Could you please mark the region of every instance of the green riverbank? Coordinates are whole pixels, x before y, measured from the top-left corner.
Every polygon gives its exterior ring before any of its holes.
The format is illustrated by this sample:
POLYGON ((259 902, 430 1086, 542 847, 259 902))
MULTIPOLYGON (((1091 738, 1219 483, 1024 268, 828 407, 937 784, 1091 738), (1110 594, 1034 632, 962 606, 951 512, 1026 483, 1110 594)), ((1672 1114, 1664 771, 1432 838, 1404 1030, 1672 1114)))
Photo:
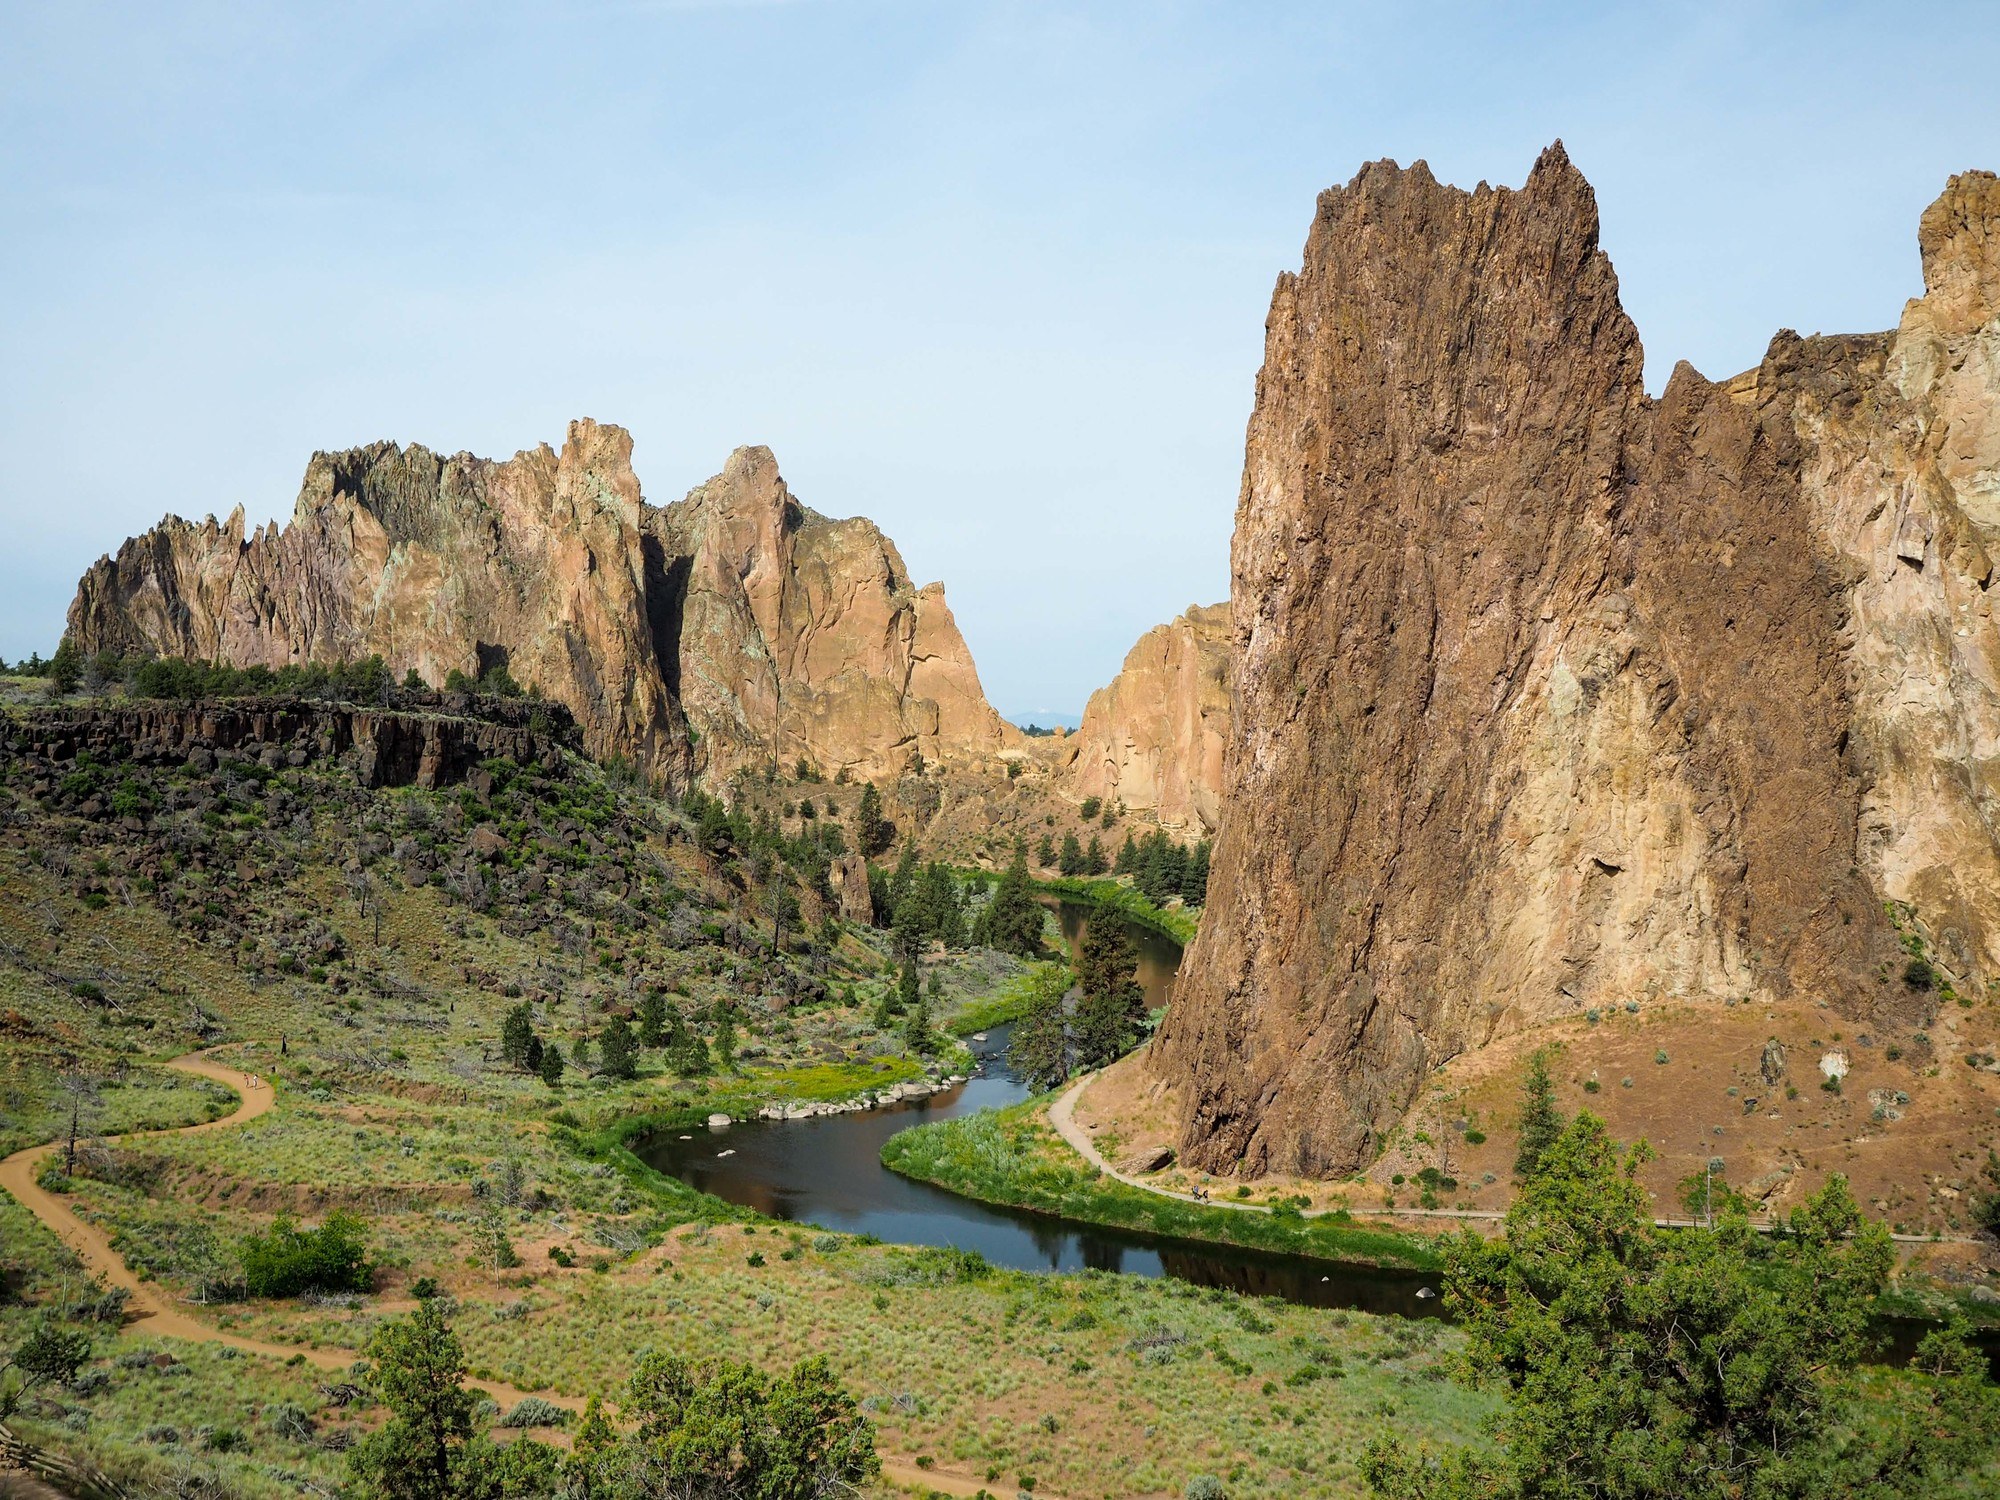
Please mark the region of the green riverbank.
MULTIPOLYGON (((1197 932, 1199 908, 1160 908, 1134 887, 1112 878, 1069 877, 1031 878, 1032 890, 1038 895, 1116 912, 1129 922, 1185 947, 1197 932)), ((956 867, 953 873, 961 879, 990 885, 1000 878, 999 872, 969 867, 956 867)))
POLYGON ((1290 1256, 1420 1270, 1436 1270, 1440 1261, 1425 1237, 1360 1226, 1343 1213, 1307 1218, 1295 1212, 1260 1213, 1187 1203, 1117 1182, 1081 1161, 1046 1121, 1047 1095, 1014 1106, 899 1132, 884 1145, 881 1161, 889 1170, 980 1202, 1035 1211, 1085 1223, 1290 1256))

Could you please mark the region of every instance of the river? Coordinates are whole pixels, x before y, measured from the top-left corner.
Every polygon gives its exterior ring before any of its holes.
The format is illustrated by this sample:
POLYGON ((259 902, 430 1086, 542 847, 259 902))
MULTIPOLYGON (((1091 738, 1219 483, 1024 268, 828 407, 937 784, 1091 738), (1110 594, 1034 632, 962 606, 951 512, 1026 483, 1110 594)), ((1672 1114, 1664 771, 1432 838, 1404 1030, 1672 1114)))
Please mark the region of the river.
MULTIPOLYGON (((698 1189, 773 1217, 910 1245, 949 1246, 978 1252, 994 1265, 1029 1271, 1101 1270, 1171 1278, 1314 1305, 1410 1316, 1433 1315, 1439 1302, 1416 1295, 1436 1285, 1435 1276, 1368 1266, 1316 1262, 1104 1228, 979 1203, 891 1173, 879 1163, 882 1146, 898 1130, 1016 1103, 1030 1092, 1006 1063, 1007 1027, 996 1027, 985 1042, 970 1042, 981 1070, 965 1084, 940 1094, 878 1110, 791 1121, 749 1121, 718 1130, 654 1137, 638 1149, 647 1164, 698 1189)), ((1171 940, 1137 927, 1131 929, 1150 1006, 1166 1004, 1180 954, 1171 940)), ((1061 902, 1057 912, 1064 938, 1074 949, 1093 914, 1087 907, 1061 902)))
MULTIPOLYGON (((898 1130, 1016 1103, 1030 1092, 1006 1063, 1007 1027, 995 1027, 985 1043, 971 1042, 981 1070, 965 1084, 935 1096, 882 1109, 803 1120, 742 1122, 716 1132, 697 1128, 688 1139, 658 1135, 637 1149, 647 1164, 698 1189, 766 1215, 908 1245, 949 1246, 978 1252, 994 1265, 1029 1271, 1101 1270, 1175 1279, 1316 1306, 1414 1317, 1439 1316, 1440 1300, 1417 1295, 1437 1286, 1437 1276, 1357 1264, 1329 1263, 1161 1238, 982 1204, 894 1174, 880 1164, 881 1147, 898 1130)), ((1180 949, 1168 938, 1131 926, 1149 1006, 1165 1005, 1176 975, 1180 949)), ((1878 1357, 1900 1363, 1911 1355, 1928 1324, 1888 1317, 1877 1321, 1886 1343, 1878 1357)), ((1063 936, 1074 952, 1093 914, 1092 909, 1064 901, 1056 909, 1063 936)), ((2000 1332, 1983 1330, 1977 1340, 2000 1378, 2000 1332)))

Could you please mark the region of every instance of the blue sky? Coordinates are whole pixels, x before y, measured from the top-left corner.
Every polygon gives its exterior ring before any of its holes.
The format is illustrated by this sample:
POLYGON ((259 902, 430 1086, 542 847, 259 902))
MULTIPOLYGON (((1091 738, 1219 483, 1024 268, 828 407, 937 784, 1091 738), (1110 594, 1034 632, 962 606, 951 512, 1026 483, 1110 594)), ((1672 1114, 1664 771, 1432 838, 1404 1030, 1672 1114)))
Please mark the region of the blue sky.
POLYGON ((995 704, 1013 713, 1076 711, 1146 627, 1226 593, 1228 538, 1270 284, 1298 259, 1316 193, 1372 158, 1426 159, 1445 181, 1519 184, 1541 146, 1559 135, 1599 192, 1605 234, 1657 388, 1680 357, 1717 377, 1755 363, 1773 330, 1852 331, 1889 326, 1920 287, 1915 221, 1952 170, 2000 166, 2000 117, 1977 73, 2000 49, 2000 6, 1660 5, 1005 4, 856 0, 732 3, 67 4, 0 4, 0 589, 0 655, 52 649, 78 573, 164 512, 288 517, 308 453, 385 437, 500 456, 560 435, 572 415, 626 424, 648 498, 663 504, 716 471, 736 444, 771 444, 796 494, 819 511, 872 516, 896 539, 919 582, 942 577, 995 704))

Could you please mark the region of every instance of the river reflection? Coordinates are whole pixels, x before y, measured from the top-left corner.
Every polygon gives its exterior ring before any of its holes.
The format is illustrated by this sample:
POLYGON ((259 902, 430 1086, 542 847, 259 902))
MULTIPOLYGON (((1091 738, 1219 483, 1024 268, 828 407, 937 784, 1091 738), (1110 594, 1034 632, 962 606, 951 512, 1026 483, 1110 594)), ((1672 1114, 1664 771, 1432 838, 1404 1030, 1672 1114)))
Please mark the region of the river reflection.
MULTIPOLYGON (((1028 1271, 1072 1272, 1086 1269, 1175 1279, 1306 1304, 1412 1316, 1435 1316, 1439 1303, 1417 1296, 1435 1277, 1365 1266, 1316 1262, 1169 1240, 982 1204, 895 1175, 879 1164, 882 1145, 901 1129, 1016 1103, 1029 1093, 1005 1060, 1008 1027, 970 1044, 980 1060, 979 1074, 949 1092, 879 1110, 802 1120, 743 1122, 718 1131, 693 1130, 689 1139, 656 1136, 638 1151, 648 1164, 697 1188, 770 1217, 911 1245, 949 1246, 977 1252, 994 1265, 1028 1271)), ((1178 948, 1157 934, 1131 929, 1150 1005, 1165 1004, 1178 960, 1178 948)), ((1067 942, 1077 943, 1089 912, 1066 904, 1057 911, 1067 942)))

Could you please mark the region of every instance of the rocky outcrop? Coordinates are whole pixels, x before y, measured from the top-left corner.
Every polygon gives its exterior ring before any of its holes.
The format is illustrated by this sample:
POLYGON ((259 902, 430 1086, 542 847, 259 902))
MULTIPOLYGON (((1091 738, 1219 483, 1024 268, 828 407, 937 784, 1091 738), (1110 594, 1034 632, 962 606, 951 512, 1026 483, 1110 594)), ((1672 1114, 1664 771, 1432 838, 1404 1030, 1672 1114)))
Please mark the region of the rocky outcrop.
POLYGON ((290 526, 261 528, 246 538, 241 507, 221 525, 168 519, 88 570, 70 610, 68 637, 86 652, 107 648, 247 666, 346 661, 380 653, 398 678, 411 668, 435 685, 454 668, 476 677, 497 665, 574 711, 594 754, 627 756, 672 773, 684 765, 686 736, 668 687, 649 603, 659 569, 643 542, 644 507, 625 430, 584 420, 572 423, 560 456, 544 445, 503 462, 382 443, 311 459, 290 526))
POLYGON ((1963 989, 2000 970, 1999 646, 1987 587, 2000 534, 2000 191, 1987 173, 1956 177, 1921 227, 1926 290, 1893 334, 1808 339, 1781 333, 1758 369, 1717 385, 1682 364, 1657 402, 1644 395, 1639 339, 1620 305, 1590 189, 1557 145, 1518 191, 1440 186, 1425 168, 1376 163, 1320 200, 1299 274, 1281 276, 1272 302, 1232 546, 1235 717, 1208 910, 1152 1059, 1181 1089, 1183 1154, 1203 1168, 1338 1174, 1363 1166, 1437 1066, 1496 1037, 1618 1001, 1810 995, 1886 1024, 1925 1000, 1890 977, 1899 953, 1884 901, 1910 902, 1963 989))
POLYGON ((864 926, 873 924, 875 915, 866 859, 859 853, 851 852, 833 859, 829 871, 829 883, 837 909, 842 920, 864 926))
POLYGON ((379 653, 398 679, 409 669, 438 684, 454 669, 476 678, 496 667, 574 712, 593 755, 626 757, 668 779, 799 759, 873 778, 898 773, 919 752, 930 762, 992 754, 1017 738, 986 703, 969 653, 937 585, 914 588, 893 545, 867 520, 830 521, 796 503, 766 448, 738 449, 721 475, 664 510, 644 503, 624 429, 574 421, 560 455, 543 446, 502 462, 385 443, 312 458, 290 525, 245 533, 241 508, 224 523, 167 520, 88 570, 69 613, 69 638, 86 653, 106 649, 245 665, 348 661, 379 653))
POLYGON ((426 695, 394 693, 387 705, 367 706, 285 697, 186 702, 125 702, 109 705, 36 710, 8 728, 0 742, 8 757, 60 765, 88 752, 100 763, 122 761, 212 769, 221 757, 294 768, 346 759, 362 787, 419 786, 427 789, 461 783, 479 774, 479 763, 492 757, 559 770, 564 749, 575 746, 575 725, 559 706, 513 703, 461 694, 426 695))
POLYGON ((1163 824, 1212 832, 1218 819, 1224 754, 1230 723, 1228 662, 1230 638, 1229 606, 1193 606, 1175 620, 1147 632, 1127 655, 1119 675, 1090 697, 1078 732, 1061 740, 1057 752, 1068 755, 1063 770, 1068 789, 1079 798, 1095 797, 1152 815, 1163 824))
POLYGON ((678 693, 696 735, 696 755, 702 769, 719 776, 749 764, 791 767, 800 758, 829 773, 844 769, 871 781, 895 776, 920 754, 928 763, 995 754, 1020 738, 987 703, 971 657, 938 584, 915 588, 893 543, 866 519, 832 520, 806 509, 791 495, 768 448, 750 447, 733 452, 723 472, 653 518, 650 532, 684 571, 678 610, 678 693))

